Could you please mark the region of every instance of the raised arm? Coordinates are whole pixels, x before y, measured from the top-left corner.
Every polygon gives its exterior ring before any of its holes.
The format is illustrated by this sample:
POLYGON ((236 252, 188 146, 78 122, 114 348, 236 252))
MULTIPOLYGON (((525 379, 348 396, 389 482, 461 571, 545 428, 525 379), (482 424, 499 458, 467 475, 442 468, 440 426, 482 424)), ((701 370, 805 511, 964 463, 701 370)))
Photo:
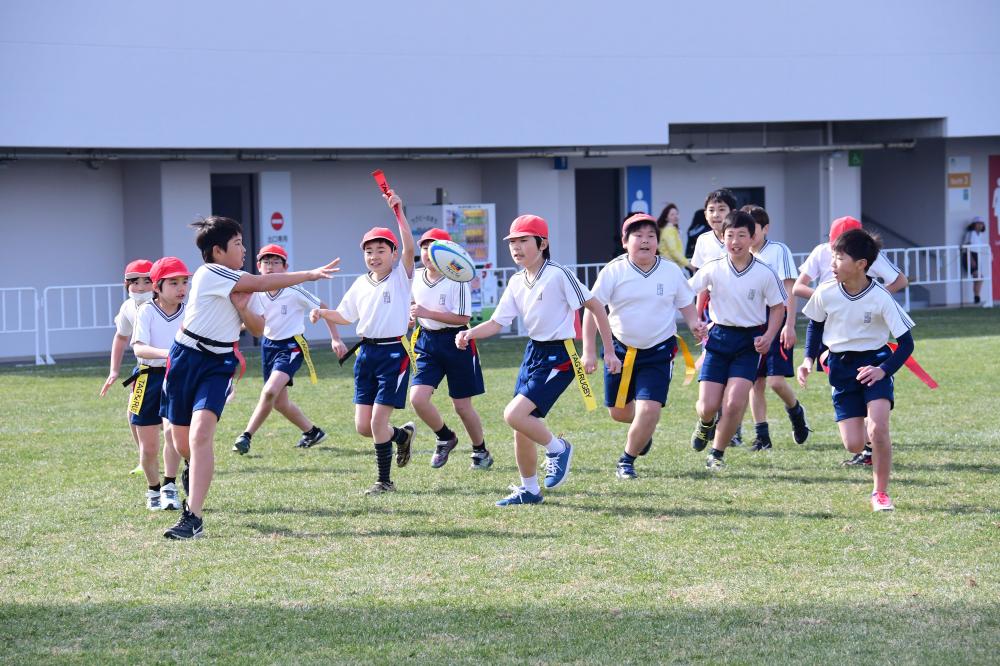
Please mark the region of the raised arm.
POLYGON ((389 194, 383 196, 395 214, 400 232, 400 245, 401 259, 408 278, 413 278, 415 257, 415 247, 413 235, 403 210, 403 205, 401 199, 394 191, 390 190, 389 194))

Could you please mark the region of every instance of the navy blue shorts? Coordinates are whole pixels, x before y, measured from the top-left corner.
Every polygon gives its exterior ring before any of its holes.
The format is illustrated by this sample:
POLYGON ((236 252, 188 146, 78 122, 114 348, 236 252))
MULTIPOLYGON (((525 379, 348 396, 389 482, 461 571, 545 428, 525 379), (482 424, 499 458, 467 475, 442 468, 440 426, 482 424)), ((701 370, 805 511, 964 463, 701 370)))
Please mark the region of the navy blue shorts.
POLYGON ((401 342, 390 343, 365 343, 360 346, 358 356, 354 364, 355 386, 354 403, 365 405, 381 404, 400 409, 405 406, 410 370, 410 359, 401 342))
POLYGON ((779 334, 775 336, 768 352, 762 359, 758 368, 757 377, 776 376, 782 376, 788 378, 795 376, 794 359, 794 347, 788 348, 781 345, 779 329, 779 334))
POLYGON ((544 419, 561 394, 575 379, 574 370, 563 341, 541 342, 530 340, 527 344, 513 395, 523 395, 534 403, 536 408, 531 415, 544 419))
POLYGON ((293 338, 281 340, 271 340, 265 337, 261 342, 263 382, 267 382, 272 371, 277 370, 290 376, 286 386, 293 386, 293 377, 302 365, 304 358, 302 351, 298 342, 293 338))
POLYGON ((132 392, 129 403, 129 421, 131 425, 144 426, 161 425, 162 421, 160 414, 161 396, 165 373, 163 368, 152 368, 151 370, 140 375, 136 382, 132 384, 132 392), (132 413, 137 408, 139 413, 132 413))
POLYGON ((631 369, 626 369, 624 365, 628 347, 614 338, 614 348, 616 355, 623 363, 622 373, 614 374, 609 373, 606 368, 604 373, 605 393, 605 406, 614 407, 623 381, 626 382, 624 404, 637 400, 645 400, 656 401, 665 407, 673 368, 673 360, 677 350, 676 338, 673 336, 649 348, 637 350, 631 369))
POLYGON ((168 362, 168 369, 162 391, 160 415, 173 424, 189 427, 194 412, 200 410, 210 410, 220 419, 230 390, 232 378, 239 368, 239 364, 234 353, 215 354, 190 348, 175 342, 171 347, 168 362))
POLYGON ((754 383, 757 376, 757 371, 761 361, 761 356, 755 349, 753 345, 754 338, 760 336, 765 330, 763 326, 744 328, 715 324, 711 327, 705 347, 706 352, 699 376, 699 381, 709 381, 725 385, 730 378, 742 378, 754 383))
POLYGON ((455 336, 462 328, 450 328, 435 332, 422 328, 413 349, 416 355, 416 370, 413 377, 412 385, 425 385, 437 388, 443 378, 447 378, 449 395, 453 399, 461 399, 483 394, 485 390, 483 377, 477 349, 474 340, 469 341, 469 346, 464 350, 458 349, 455 344, 455 336))
POLYGON ((887 399, 890 403, 890 410, 894 405, 894 377, 888 376, 872 386, 866 386, 858 382, 856 378, 859 368, 866 366, 878 366, 887 360, 893 352, 886 346, 878 350, 854 352, 830 352, 827 358, 827 364, 829 368, 829 379, 832 389, 832 399, 835 412, 835 420, 839 422, 847 419, 867 416, 867 403, 879 399, 887 399))

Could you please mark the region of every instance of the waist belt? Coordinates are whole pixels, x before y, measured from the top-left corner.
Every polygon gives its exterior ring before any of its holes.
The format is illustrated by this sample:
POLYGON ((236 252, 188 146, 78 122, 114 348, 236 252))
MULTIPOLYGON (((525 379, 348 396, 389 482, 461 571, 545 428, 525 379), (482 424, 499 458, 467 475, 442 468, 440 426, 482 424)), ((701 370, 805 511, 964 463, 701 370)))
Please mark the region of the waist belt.
POLYGON ((421 327, 420 329, 421 331, 429 334, 440 335, 449 334, 454 336, 459 332, 465 330, 469 330, 464 326, 460 327, 450 327, 439 329, 434 330, 426 328, 421 327))
MULTIPOLYGON (((238 375, 236 379, 237 383, 245 373, 246 365, 245 359, 239 349, 238 340, 229 342, 218 341, 191 332, 182 326, 180 330, 185 335, 193 339, 197 342, 197 348, 202 352, 216 356, 220 356, 228 352, 217 353, 208 349, 203 345, 209 345, 217 347, 231 347, 234 354, 239 364, 238 375)), ((234 371, 234 377, 237 372, 234 371)))
POLYGON ((401 337, 395 336, 396 337, 378 338, 367 338, 363 337, 347 350, 347 352, 338 362, 341 367, 350 356, 354 354, 363 344, 372 344, 376 345, 396 343, 401 343, 401 337))
POLYGON ((123 386, 127 387, 134 383, 139 379, 141 375, 156 374, 166 374, 166 366, 153 367, 141 365, 135 369, 131 375, 122 382, 123 386))
POLYGON ((531 343, 536 346, 551 347, 565 347, 565 341, 561 339, 559 340, 546 341, 542 341, 531 339, 531 343))

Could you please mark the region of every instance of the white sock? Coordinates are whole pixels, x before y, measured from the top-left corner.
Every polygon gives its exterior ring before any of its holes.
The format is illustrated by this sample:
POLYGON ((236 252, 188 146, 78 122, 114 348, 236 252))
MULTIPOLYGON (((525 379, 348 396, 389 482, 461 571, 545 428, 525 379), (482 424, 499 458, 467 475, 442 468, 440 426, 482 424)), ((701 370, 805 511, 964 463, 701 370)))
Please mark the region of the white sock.
POLYGON ((562 453, 565 449, 565 445, 562 440, 554 436, 549 443, 545 445, 547 452, 551 454, 558 454, 562 453))
POLYGON ((540 493, 540 489, 538 481, 538 477, 539 476, 535 475, 530 477, 521 477, 522 482, 522 486, 529 492, 536 495, 540 493))

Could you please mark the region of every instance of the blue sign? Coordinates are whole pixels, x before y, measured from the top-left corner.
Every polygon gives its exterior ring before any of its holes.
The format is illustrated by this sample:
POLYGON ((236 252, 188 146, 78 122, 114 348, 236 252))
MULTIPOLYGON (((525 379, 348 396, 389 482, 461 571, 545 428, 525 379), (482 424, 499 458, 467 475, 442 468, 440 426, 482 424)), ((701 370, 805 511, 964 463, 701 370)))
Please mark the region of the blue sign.
POLYGON ((636 213, 651 214, 652 207, 651 200, 651 166, 628 166, 626 170, 626 181, 625 214, 636 213))

